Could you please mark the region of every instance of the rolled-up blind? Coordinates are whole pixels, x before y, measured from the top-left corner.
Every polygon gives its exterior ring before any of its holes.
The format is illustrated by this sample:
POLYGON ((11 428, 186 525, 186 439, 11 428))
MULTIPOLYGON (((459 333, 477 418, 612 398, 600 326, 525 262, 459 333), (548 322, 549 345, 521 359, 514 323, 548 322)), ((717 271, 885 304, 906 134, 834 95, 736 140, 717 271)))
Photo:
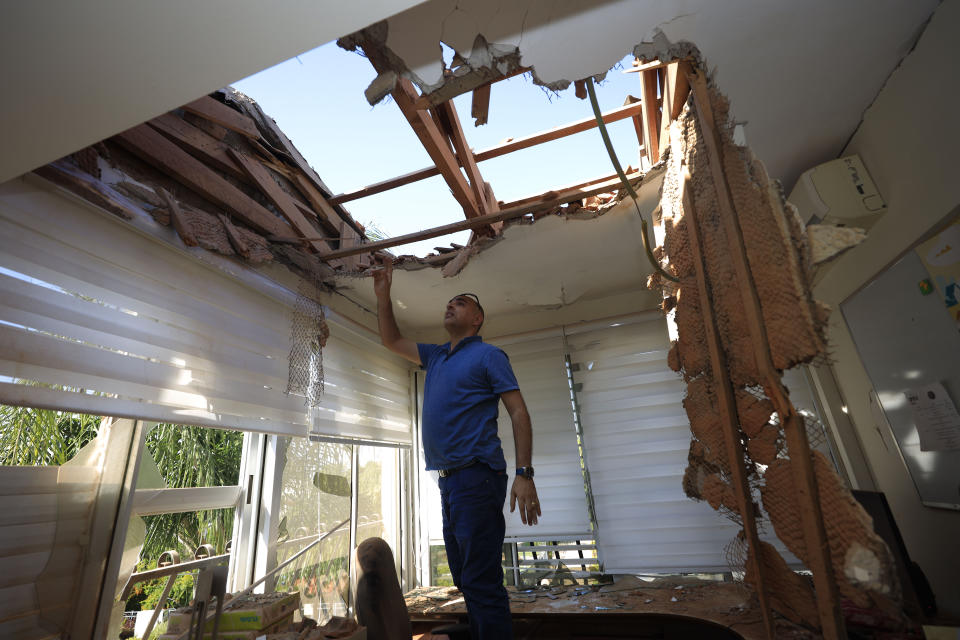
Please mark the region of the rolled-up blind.
MULTIPOLYGON (((286 394, 293 294, 276 286, 276 296, 243 281, 243 265, 215 266, 93 207, 29 181, 15 180, 0 186, 0 402, 116 416, 302 436, 312 428, 303 398, 286 394)), ((312 430, 334 436, 410 442, 409 374, 407 365, 347 323, 331 317, 331 335, 323 354, 326 390, 312 430)))

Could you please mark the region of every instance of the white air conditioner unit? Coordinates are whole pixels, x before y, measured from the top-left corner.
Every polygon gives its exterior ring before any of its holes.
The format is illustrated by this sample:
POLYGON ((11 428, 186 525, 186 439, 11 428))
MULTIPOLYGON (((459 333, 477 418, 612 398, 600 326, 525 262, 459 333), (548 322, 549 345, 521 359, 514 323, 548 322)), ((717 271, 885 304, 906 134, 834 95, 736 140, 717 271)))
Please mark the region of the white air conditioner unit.
POLYGON ((797 208, 801 217, 806 224, 826 224, 869 229, 886 211, 885 203, 858 155, 851 155, 816 166, 801 175, 788 198, 797 208))

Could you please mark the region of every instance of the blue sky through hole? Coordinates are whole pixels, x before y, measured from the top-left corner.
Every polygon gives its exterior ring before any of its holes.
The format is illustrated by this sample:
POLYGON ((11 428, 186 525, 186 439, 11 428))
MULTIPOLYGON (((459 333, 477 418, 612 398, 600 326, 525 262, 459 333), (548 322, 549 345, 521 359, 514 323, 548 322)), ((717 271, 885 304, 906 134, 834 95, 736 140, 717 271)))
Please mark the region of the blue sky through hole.
MULTIPOLYGON (((362 93, 377 74, 365 58, 329 43, 235 83, 235 87, 258 102, 286 133, 334 194, 349 191, 431 165, 431 160, 402 114, 390 98, 371 108, 362 93)), ((497 200, 510 201, 614 172, 597 130, 592 130, 478 163, 484 179, 492 184, 497 200)), ((469 145, 476 151, 593 115, 588 101, 575 98, 572 86, 559 94, 545 92, 524 75, 498 82, 492 86, 488 124, 476 128, 470 115, 471 94, 461 95, 454 100, 469 145)), ((435 177, 344 204, 354 217, 363 224, 372 223, 391 237, 464 219, 462 210, 439 175, 435 177)), ((639 96, 639 74, 621 72, 631 66, 631 54, 596 89, 603 112, 623 105, 627 94, 639 96)), ((638 167, 638 145, 633 123, 628 119, 607 125, 622 166, 638 167)), ((427 255, 436 246, 467 243, 469 231, 393 248, 395 254, 427 255)))

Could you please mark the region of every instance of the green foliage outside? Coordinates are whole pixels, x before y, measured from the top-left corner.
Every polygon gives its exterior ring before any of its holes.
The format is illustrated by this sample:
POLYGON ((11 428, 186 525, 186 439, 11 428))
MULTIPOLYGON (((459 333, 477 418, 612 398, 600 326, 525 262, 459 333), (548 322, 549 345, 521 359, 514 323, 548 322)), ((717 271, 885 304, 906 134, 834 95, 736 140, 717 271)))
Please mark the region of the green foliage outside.
POLYGON ((100 416, 0 405, 0 465, 21 466, 37 466, 62 465, 75 456, 80 449, 96 436, 101 420, 100 416))
MULTIPOLYGON (((146 444, 168 488, 234 485, 238 480, 243 436, 241 432, 160 423, 147 434, 146 444)), ((75 456, 78 451, 95 437, 102 419, 98 416, 40 409, 0 405, 0 465, 23 466, 62 465, 75 456)), ((217 554, 223 554, 232 536, 234 509, 221 509, 144 517, 147 531, 138 571, 154 568, 161 553, 172 549, 178 551, 182 559, 189 560, 201 544, 211 544, 217 554)), ((166 579, 138 585, 127 604, 127 610, 151 609, 157 601, 166 579)), ((182 574, 176 581, 166 606, 182 606, 188 604, 192 594, 193 577, 182 574)))
MULTIPOLYGON (((243 437, 241 432, 182 425, 158 424, 147 436, 146 445, 168 487, 173 488, 234 485, 238 482, 243 437)), ((195 512, 167 514, 145 517, 147 534, 141 558, 156 561, 163 552, 170 549, 177 550, 184 559, 192 558, 195 551, 201 544, 211 544, 217 554, 223 553, 232 536, 234 509, 220 509, 195 512)))

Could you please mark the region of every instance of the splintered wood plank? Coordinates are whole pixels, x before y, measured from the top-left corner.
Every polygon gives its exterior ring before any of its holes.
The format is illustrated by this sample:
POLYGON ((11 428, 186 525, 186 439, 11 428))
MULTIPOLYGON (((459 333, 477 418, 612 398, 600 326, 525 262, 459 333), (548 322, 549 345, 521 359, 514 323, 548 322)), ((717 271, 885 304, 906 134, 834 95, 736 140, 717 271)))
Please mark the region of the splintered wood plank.
MULTIPOLYGON (((689 61, 684 60, 677 62, 673 63, 667 67, 667 84, 670 89, 669 116, 671 121, 677 119, 681 113, 689 95, 690 91, 690 87, 687 75, 692 71, 689 61)), ((668 110, 665 101, 664 114, 668 110)))
POLYGON ((158 187, 156 191, 166 206, 170 215, 172 225, 187 246, 198 246, 198 242, 189 223, 186 219, 176 199, 166 190, 158 187))
MULTIPOLYGON (((487 211, 492 213, 500 210, 499 202, 496 197, 491 184, 488 182, 484 182, 484 199, 486 203, 487 211)), ((504 225, 503 221, 491 223, 490 227, 495 234, 501 234, 504 225)))
POLYGON ((669 115, 669 107, 672 99, 670 95, 671 88, 668 83, 667 74, 668 67, 663 67, 657 70, 658 80, 660 87, 660 103, 661 107, 659 113, 659 153, 661 157, 664 155, 665 151, 670 144, 670 124, 672 120, 669 115))
POLYGON ((255 140, 260 138, 260 133, 252 119, 236 111, 230 107, 209 96, 205 96, 195 101, 182 106, 182 109, 195 115, 202 117, 228 129, 255 140))
MULTIPOLYGON (((591 116, 571 123, 523 137, 514 139, 509 142, 484 150, 478 151, 475 155, 477 162, 504 155, 511 152, 554 140, 597 127, 596 117, 591 116)), ((605 124, 632 117, 641 113, 642 109, 641 104, 633 103, 602 113, 601 118, 605 124)))
POLYGON ((439 175, 439 171, 436 166, 432 166, 421 169, 393 178, 372 184, 352 192, 342 193, 330 198, 328 201, 331 205, 344 203, 373 195, 431 177, 439 175))
POLYGON ((651 70, 656 70, 670 64, 670 62, 656 60, 650 62, 644 63, 626 70, 622 71, 622 73, 640 73, 651 70))
POLYGON ((657 118, 657 69, 652 69, 640 73, 642 114, 641 121, 644 140, 643 144, 651 164, 656 164, 660 160, 659 143, 659 130, 657 118))
POLYGON ((475 126, 480 126, 486 124, 488 120, 489 105, 492 85, 488 83, 481 86, 474 90, 472 95, 471 112, 471 116, 475 121, 475 126))
MULTIPOLYGON (((475 162, 480 162, 577 133, 595 128, 597 124, 595 117, 590 117, 565 125, 520 138, 513 139, 506 143, 474 153, 475 162)), ((421 169, 367 186, 355 191, 339 194, 329 199, 330 204, 340 204, 380 193, 440 174, 439 169, 435 166, 421 169)), ((603 113, 602 118, 605 124, 628 118, 638 118, 641 111, 641 105, 637 102, 603 113)), ((638 136, 642 148, 642 132, 638 136)))
MULTIPOLYGON (((548 198, 570 192, 582 190, 585 188, 601 183, 607 183, 618 184, 618 174, 612 174, 599 177, 580 183, 569 185, 557 188, 545 194, 537 194, 513 201, 504 203, 499 207, 502 209, 507 209, 534 204, 543 201, 546 195, 548 198)), ((640 172, 630 171, 628 166, 627 177, 631 182, 641 176, 640 172)), ((611 190, 617 189, 615 185, 611 190)))
POLYGON ((63 160, 58 160, 49 164, 36 168, 33 173, 72 192, 91 203, 125 219, 133 219, 140 208, 124 196, 92 176, 82 171, 75 166, 63 160))
POLYGON ((420 140, 424 147, 453 193, 454 197, 462 206, 465 214, 468 218, 480 215, 478 206, 451 150, 446 138, 426 111, 416 109, 414 103, 418 97, 411 82, 401 77, 393 93, 394 100, 420 140))
POLYGON ((486 197, 484 181, 471 150, 468 145, 454 105, 452 101, 448 101, 437 106, 438 111, 443 114, 449 127, 449 136, 457 155, 457 157, 467 176, 475 199, 478 204, 478 209, 481 214, 493 213, 499 209, 495 206, 491 209, 486 197))
POLYGON ((236 253, 245 259, 249 259, 250 255, 250 248, 242 238, 234 225, 230 221, 226 215, 222 213, 217 213, 218 217, 225 230, 226 234, 231 245, 236 253))
POLYGON ((268 234, 283 235, 287 226, 273 214, 208 167, 145 123, 114 136, 113 140, 132 153, 169 176, 181 182, 207 199, 226 208, 232 214, 257 231, 268 234))
POLYGON ((318 219, 323 226, 327 227, 330 232, 335 233, 339 232, 340 225, 343 221, 331 204, 306 176, 299 174, 294 174, 293 179, 294 184, 303 194, 313 209, 318 219))
MULTIPOLYGON (((277 208, 299 235, 306 237, 316 236, 317 231, 303 215, 294 203, 293 199, 285 192, 281 188, 263 165, 234 149, 229 150, 230 155, 277 208)), ((317 252, 322 254, 328 252, 329 248, 320 241, 313 241, 308 244, 317 252)))
MULTIPOLYGON (((696 211, 689 189, 690 181, 688 172, 684 179, 682 201, 691 252, 694 262, 697 292, 700 303, 714 386, 726 449, 729 455, 728 462, 733 488, 743 525, 742 529, 751 552, 748 556, 756 581, 756 589, 767 637, 771 640, 775 637, 772 617, 761 556, 753 503, 745 466, 743 445, 738 430, 739 421, 733 389, 729 376, 726 360, 720 344, 719 332, 709 290, 696 211)), ((680 152, 678 143, 674 148, 680 152)))
POLYGON ((741 295, 745 317, 765 392, 777 411, 783 425, 790 457, 805 544, 809 557, 804 560, 812 572, 822 635, 828 640, 838 640, 846 637, 838 587, 834 575, 810 449, 803 423, 792 404, 773 363, 757 291, 747 259, 742 233, 738 224, 733 200, 723 167, 720 149, 721 142, 716 126, 705 78, 702 73, 688 75, 694 99, 696 117, 702 131, 711 175, 716 187, 720 217, 741 295))
MULTIPOLYGON (((340 231, 340 250, 356 248, 360 245, 360 238, 358 233, 349 225, 342 221, 340 231)), ((358 254, 354 254, 342 258, 346 268, 352 270, 358 268, 360 261, 358 254)))
POLYGON ((450 234, 460 231, 473 229, 487 224, 514 219, 526 215, 548 210, 559 205, 601 193, 605 193, 617 189, 621 184, 619 178, 584 189, 574 189, 560 193, 546 192, 538 204, 518 206, 498 212, 380 241, 369 242, 360 247, 337 250, 319 258, 324 261, 364 253, 370 253, 393 247, 450 234))
POLYGON ((166 136, 190 153, 197 156, 214 167, 246 182, 247 177, 241 168, 228 154, 228 146, 205 132, 173 114, 167 113, 146 123, 166 136))

